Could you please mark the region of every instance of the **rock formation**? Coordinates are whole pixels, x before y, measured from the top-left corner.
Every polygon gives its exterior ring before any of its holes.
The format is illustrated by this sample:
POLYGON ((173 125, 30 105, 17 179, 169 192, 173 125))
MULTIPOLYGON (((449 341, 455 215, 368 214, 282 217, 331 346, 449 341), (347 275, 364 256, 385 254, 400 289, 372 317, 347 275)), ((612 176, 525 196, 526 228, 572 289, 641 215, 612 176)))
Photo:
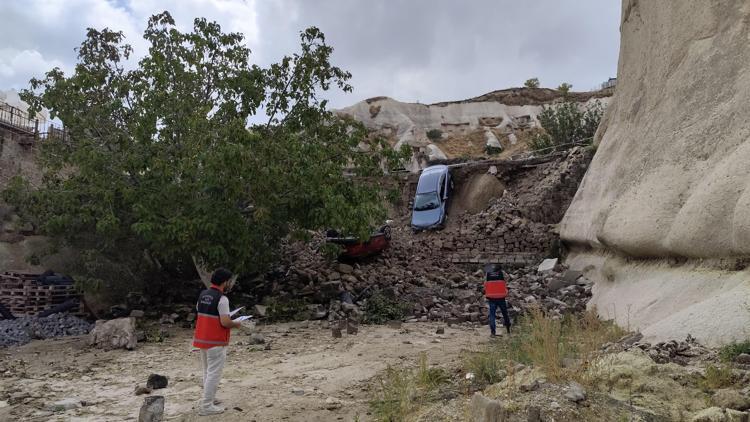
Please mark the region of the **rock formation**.
MULTIPOLYGON (((519 132, 539 126, 537 117, 544 106, 563 100, 562 94, 555 90, 540 88, 513 88, 493 92, 469 100, 433 104, 405 103, 386 97, 375 97, 336 111, 341 115, 346 115, 364 123, 366 127, 392 140, 397 148, 404 143, 411 146, 417 151, 410 169, 415 172, 425 165, 425 161, 452 158, 445 149, 446 143, 453 141, 471 142, 472 135, 479 134, 475 146, 483 154, 487 145, 497 150, 503 148, 498 137, 507 140, 508 145, 515 144, 519 132), (439 130, 442 135, 441 139, 434 142, 427 134, 432 130, 439 130), (423 155, 427 160, 419 159, 423 155)), ((583 93, 571 93, 568 98, 581 104, 599 101, 606 106, 611 96, 611 90, 583 93)))
POLYGON ((744 335, 750 323, 750 286, 744 260, 750 255, 750 142, 750 123, 745 117, 750 111, 750 46, 747 42, 750 31, 750 3, 738 0, 727 2, 654 2, 623 0, 617 91, 597 132, 598 151, 562 224, 562 237, 574 251, 570 264, 589 268, 589 276, 598 281, 592 302, 600 312, 655 338, 694 336, 713 345, 744 335))

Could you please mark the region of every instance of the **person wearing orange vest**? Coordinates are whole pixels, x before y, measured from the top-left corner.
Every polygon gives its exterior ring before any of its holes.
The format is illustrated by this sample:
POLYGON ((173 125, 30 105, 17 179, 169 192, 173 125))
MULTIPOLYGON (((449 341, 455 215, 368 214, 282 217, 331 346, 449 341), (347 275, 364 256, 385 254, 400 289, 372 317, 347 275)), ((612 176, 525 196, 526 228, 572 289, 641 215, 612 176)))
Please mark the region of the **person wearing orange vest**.
POLYGON ((225 409, 216 405, 215 397, 221 377, 227 354, 227 347, 229 343, 231 329, 241 327, 241 323, 231 319, 228 298, 223 294, 232 277, 232 273, 224 268, 219 268, 212 273, 210 288, 202 291, 197 302, 197 315, 193 346, 200 350, 203 373, 203 393, 199 405, 198 414, 202 416, 213 415, 223 413, 225 409))
POLYGON ((484 292, 489 304, 489 313, 488 318, 491 331, 491 336, 496 336, 496 311, 499 306, 503 317, 503 323, 508 334, 510 334, 511 322, 508 313, 506 299, 508 293, 506 277, 500 265, 491 263, 485 266, 485 273, 484 292))

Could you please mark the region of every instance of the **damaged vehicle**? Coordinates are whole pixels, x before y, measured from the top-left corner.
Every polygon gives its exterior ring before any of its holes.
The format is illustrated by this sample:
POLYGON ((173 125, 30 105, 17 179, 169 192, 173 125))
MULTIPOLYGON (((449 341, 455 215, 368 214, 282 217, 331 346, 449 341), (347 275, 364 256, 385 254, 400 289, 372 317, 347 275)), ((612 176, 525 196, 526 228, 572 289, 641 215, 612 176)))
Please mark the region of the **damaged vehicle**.
POLYGON ((378 254, 390 246, 391 234, 391 228, 387 222, 385 224, 374 231, 368 239, 364 241, 352 236, 342 236, 337 230, 328 230, 326 233, 326 242, 332 243, 341 246, 342 250, 339 256, 340 259, 359 259, 378 254))
POLYGON ((446 222, 448 201, 452 192, 453 186, 453 182, 449 167, 445 165, 434 165, 424 169, 420 175, 415 196, 412 214, 411 227, 415 231, 444 228, 446 222))

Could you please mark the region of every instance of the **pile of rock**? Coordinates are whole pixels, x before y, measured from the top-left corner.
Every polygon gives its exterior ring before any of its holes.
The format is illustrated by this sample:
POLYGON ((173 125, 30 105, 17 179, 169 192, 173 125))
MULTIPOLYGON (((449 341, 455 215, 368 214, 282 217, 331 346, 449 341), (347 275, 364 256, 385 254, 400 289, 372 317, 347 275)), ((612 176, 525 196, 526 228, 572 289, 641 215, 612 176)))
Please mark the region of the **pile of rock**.
POLYGON ((685 341, 678 341, 674 340, 652 344, 645 342, 637 342, 633 346, 645 351, 654 362, 659 363, 675 363, 684 366, 688 365, 692 360, 713 360, 716 356, 716 352, 700 344, 692 336, 688 335, 685 341))
POLYGON ((462 216, 459 228, 441 234, 442 239, 429 244, 434 249, 443 249, 439 253, 445 255, 453 262, 467 262, 476 263, 490 261, 508 263, 532 264, 547 254, 553 241, 556 237, 551 231, 548 225, 530 220, 514 202, 511 195, 507 193, 503 198, 494 199, 486 210, 477 214, 466 214, 462 216))
MULTIPOLYGON (((266 296, 274 297, 281 301, 303 297, 310 304, 306 318, 326 318, 330 320, 353 319, 360 320, 369 297, 375 292, 409 306, 406 320, 421 321, 484 322, 487 318, 487 307, 483 292, 483 275, 480 265, 458 265, 420 246, 404 228, 394 228, 391 248, 381 255, 359 264, 327 263, 314 248, 302 245, 295 245, 282 279, 272 283, 259 283, 256 287, 267 289, 266 296)), ((567 313, 583 311, 591 294, 591 285, 580 273, 553 267, 542 273, 534 265, 518 268, 505 268, 509 276, 509 303, 511 316, 515 316, 532 307, 540 307, 552 316, 561 316, 567 313)))
POLYGON ((91 323, 71 315, 63 313, 59 313, 44 317, 22 317, 14 319, 0 320, 0 347, 6 347, 25 344, 34 339, 45 339, 64 336, 84 335, 89 333, 93 327, 91 323))

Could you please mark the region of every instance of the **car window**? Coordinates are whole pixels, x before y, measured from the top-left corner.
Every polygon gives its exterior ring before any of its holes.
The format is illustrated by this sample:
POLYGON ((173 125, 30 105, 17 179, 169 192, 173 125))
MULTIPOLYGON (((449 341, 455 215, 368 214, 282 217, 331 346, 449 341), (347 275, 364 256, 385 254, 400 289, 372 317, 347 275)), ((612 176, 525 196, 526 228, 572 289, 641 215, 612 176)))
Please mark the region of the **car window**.
POLYGON ((439 193, 440 191, 439 196, 441 202, 444 197, 445 191, 445 176, 442 176, 440 180, 439 193))

